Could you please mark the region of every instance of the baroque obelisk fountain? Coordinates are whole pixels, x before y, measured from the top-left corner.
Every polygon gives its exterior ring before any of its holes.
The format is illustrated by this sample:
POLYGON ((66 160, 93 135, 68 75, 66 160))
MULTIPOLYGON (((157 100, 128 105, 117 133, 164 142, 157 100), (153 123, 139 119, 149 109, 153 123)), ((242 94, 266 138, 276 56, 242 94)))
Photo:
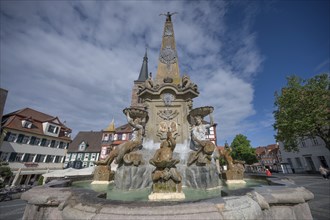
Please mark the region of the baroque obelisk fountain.
MULTIPOLYGON (((207 129, 214 125, 212 115, 213 107, 207 106, 193 109, 193 99, 199 96, 198 86, 190 80, 188 75, 180 76, 179 67, 172 20, 172 14, 168 12, 166 18, 163 32, 157 71, 155 78, 145 73, 144 79, 136 82, 133 95, 137 101, 123 111, 127 118, 128 122, 133 128, 133 139, 119 146, 109 154, 106 160, 95 163, 106 171, 105 166, 109 166, 113 161, 118 164, 115 176, 115 187, 122 190, 138 189, 152 187, 153 193, 177 193, 174 197, 165 194, 164 198, 176 199, 183 199, 182 187, 187 187, 203 189, 218 187, 220 183, 216 167, 212 160, 212 156, 216 145, 206 138, 207 129), (210 123, 205 123, 204 117, 210 115, 210 123)), ((142 69, 146 69, 147 58, 145 54, 142 69)), ((158 199, 160 195, 152 195, 150 199, 158 199)))

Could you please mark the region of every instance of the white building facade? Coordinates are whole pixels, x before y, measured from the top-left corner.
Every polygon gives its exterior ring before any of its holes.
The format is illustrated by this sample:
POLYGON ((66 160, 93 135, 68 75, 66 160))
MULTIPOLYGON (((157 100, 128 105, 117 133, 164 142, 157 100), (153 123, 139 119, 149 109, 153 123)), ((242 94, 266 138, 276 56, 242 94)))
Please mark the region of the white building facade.
POLYGON ((70 142, 71 129, 67 127, 57 118, 29 108, 25 108, 8 114, 3 116, 2 125, 2 130, 0 144, 0 160, 8 162, 11 169, 14 175, 10 181, 10 185, 31 185, 35 183, 42 174, 55 170, 62 169, 67 149, 70 142))
POLYGON ((330 164, 330 151, 326 147, 324 141, 319 138, 314 138, 312 139, 308 139, 300 140, 299 147, 299 152, 287 152, 284 150, 284 146, 282 142, 279 143, 282 159, 282 164, 288 164, 291 170, 288 170, 289 173, 317 173, 321 165, 329 170, 330 164))

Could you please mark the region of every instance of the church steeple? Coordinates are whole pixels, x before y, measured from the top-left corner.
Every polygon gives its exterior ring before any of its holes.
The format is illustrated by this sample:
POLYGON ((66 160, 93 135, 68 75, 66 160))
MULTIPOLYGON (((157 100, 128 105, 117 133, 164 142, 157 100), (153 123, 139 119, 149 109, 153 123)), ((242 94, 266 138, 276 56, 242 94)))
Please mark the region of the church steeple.
POLYGON ((142 81, 140 82, 144 81, 143 82, 147 80, 148 78, 148 62, 147 51, 147 47, 145 53, 143 60, 143 61, 140 72, 139 77, 137 81, 142 81))
POLYGON ((171 81, 176 84, 180 82, 180 76, 178 62, 178 58, 176 48, 174 33, 173 25, 172 23, 171 16, 177 13, 173 13, 167 12, 167 14, 160 14, 166 16, 166 19, 162 38, 162 42, 161 46, 157 72, 156 77, 156 81, 159 85, 160 84, 164 83, 164 79, 166 81, 171 81))

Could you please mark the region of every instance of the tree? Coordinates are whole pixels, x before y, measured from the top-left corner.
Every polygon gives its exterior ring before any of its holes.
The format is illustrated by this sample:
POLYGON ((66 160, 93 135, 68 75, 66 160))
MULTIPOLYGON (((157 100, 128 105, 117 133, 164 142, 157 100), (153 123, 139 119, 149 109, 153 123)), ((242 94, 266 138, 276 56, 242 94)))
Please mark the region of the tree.
POLYGON ((7 181, 13 174, 11 171, 10 167, 9 167, 7 162, 0 161, 0 188, 6 187, 5 186, 5 185, 7 181))
POLYGON ((291 76, 287 78, 288 82, 286 87, 282 88, 281 94, 275 93, 275 107, 277 108, 274 112, 275 122, 273 126, 277 133, 275 136, 276 140, 284 143, 284 149, 289 152, 292 151, 299 151, 299 142, 305 139, 320 137, 324 141, 327 149, 330 150, 330 131, 329 127, 330 115, 330 92, 329 87, 330 83, 328 74, 321 74, 307 80, 304 80, 296 76, 291 76))
POLYGON ((252 164, 258 161, 256 157, 255 150, 255 149, 251 147, 250 142, 247 138, 247 137, 241 134, 237 134, 239 135, 236 135, 230 146, 232 148, 232 152, 231 154, 232 158, 236 160, 240 160, 244 161, 248 164, 252 164))

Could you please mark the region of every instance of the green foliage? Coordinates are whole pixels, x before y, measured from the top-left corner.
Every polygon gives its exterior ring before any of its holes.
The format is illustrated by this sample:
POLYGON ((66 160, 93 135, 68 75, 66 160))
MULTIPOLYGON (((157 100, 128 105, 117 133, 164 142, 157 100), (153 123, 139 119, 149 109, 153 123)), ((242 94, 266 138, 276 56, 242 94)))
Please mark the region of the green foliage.
POLYGON ((241 160, 248 164, 252 164, 258 161, 256 157, 255 150, 251 145, 249 139, 248 141, 247 137, 241 134, 238 134, 234 139, 231 144, 230 146, 232 149, 231 155, 233 159, 237 160, 241 160))
POLYGON ((225 159, 223 157, 219 157, 219 162, 220 166, 228 165, 227 164, 227 163, 225 159))
POLYGON ((328 74, 321 74, 307 80, 304 80, 296 76, 291 76, 287 78, 288 82, 286 87, 282 88, 281 94, 275 92, 275 105, 277 109, 274 112, 275 122, 273 126, 277 133, 275 136, 276 140, 284 143, 284 147, 286 151, 299 151, 299 142, 304 138, 311 138, 320 137, 325 143, 327 148, 330 150, 330 131, 329 127, 330 117, 329 113, 330 107, 330 89, 329 91, 330 82, 328 74))
POLYGON ((38 179, 38 185, 43 185, 44 176, 43 178, 42 174, 38 179))
POLYGON ((9 164, 6 162, 2 162, 1 160, 0 165, 0 176, 2 180, 1 182, 0 180, 0 188, 3 188, 5 186, 5 182, 2 181, 4 181, 13 175, 12 171, 11 171, 10 167, 6 166, 9 164))

